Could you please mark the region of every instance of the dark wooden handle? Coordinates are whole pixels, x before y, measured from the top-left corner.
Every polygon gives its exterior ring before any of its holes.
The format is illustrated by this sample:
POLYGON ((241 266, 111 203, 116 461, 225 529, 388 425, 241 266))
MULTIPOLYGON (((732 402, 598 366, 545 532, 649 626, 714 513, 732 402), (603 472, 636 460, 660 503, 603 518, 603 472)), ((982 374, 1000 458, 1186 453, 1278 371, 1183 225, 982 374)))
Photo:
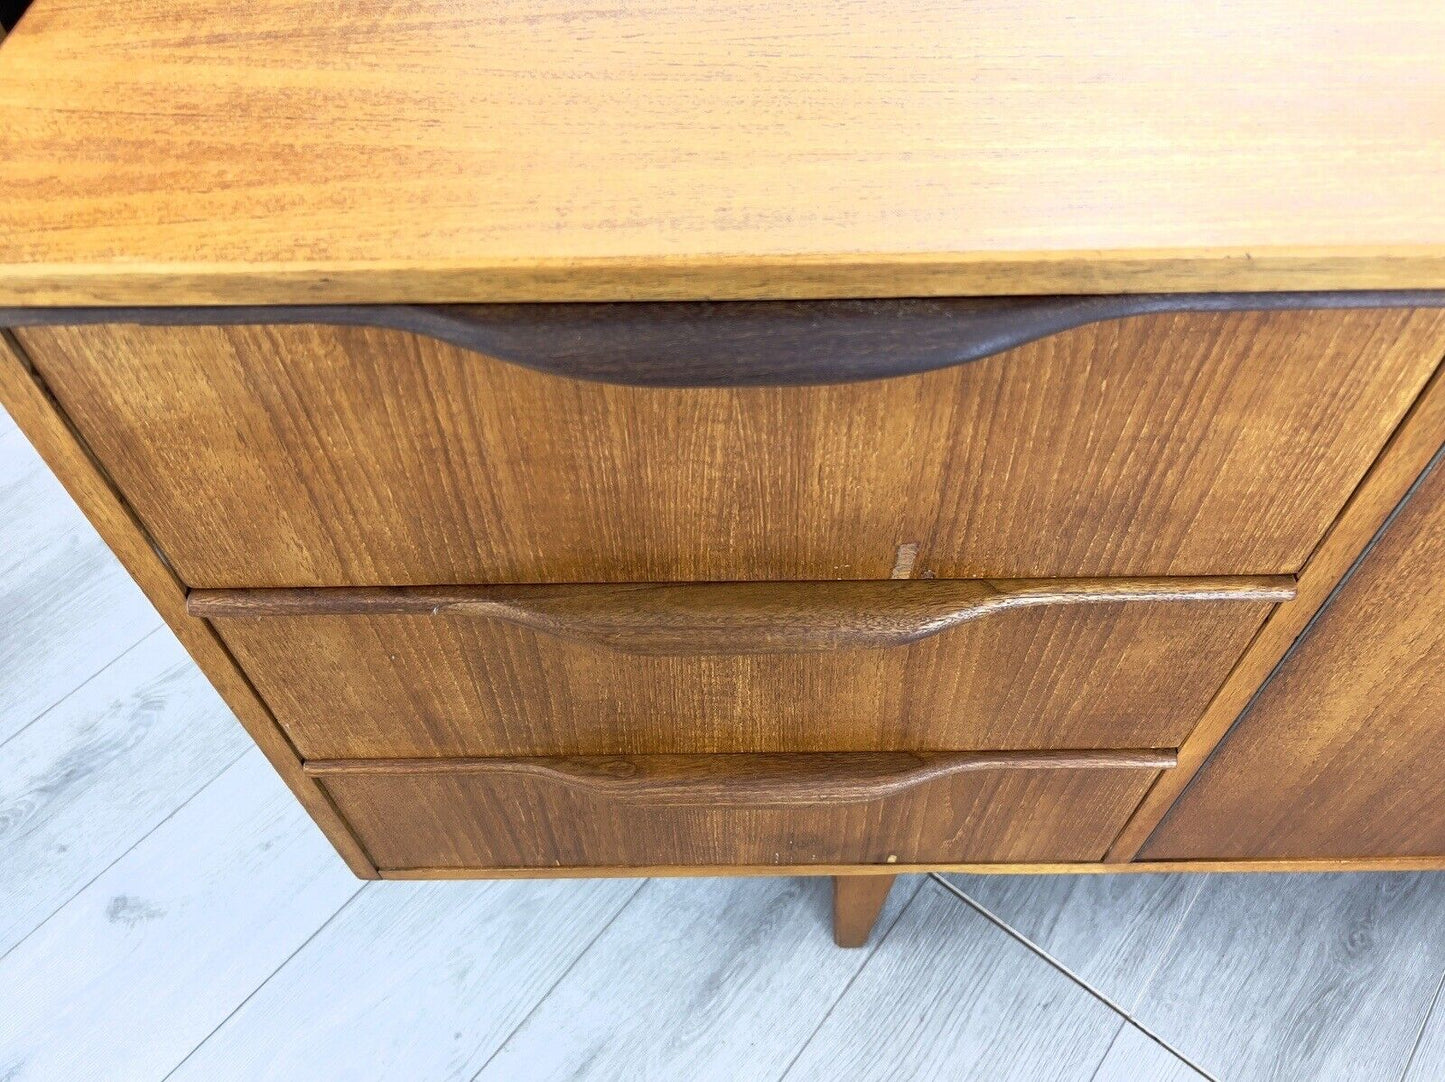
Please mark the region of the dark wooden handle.
POLYGON ((971 362, 1087 324, 1153 313, 1443 306, 1445 290, 1138 294, 786 301, 477 304, 418 306, 377 305, 127 308, 0 308, 0 327, 110 323, 181 325, 305 324, 365 326, 406 331, 545 372, 575 378, 639 386, 721 386, 825 384, 899 376, 971 362))
POLYGON ((758 654, 891 647, 914 642, 971 620, 1011 609, 1045 605, 1134 602, 1218 601, 1277 602, 1294 597, 1294 580, 1287 576, 1240 577, 999 580, 922 580, 546 585, 503 585, 448 587, 196 590, 188 596, 190 614, 215 619, 373 615, 479 616, 503 620, 546 634, 639 654, 758 654))
POLYGON ((863 752, 482 758, 460 759, 316 760, 305 763, 306 773, 322 778, 348 774, 480 774, 529 776, 573 790, 623 802, 687 806, 705 805, 746 806, 860 803, 895 795, 927 782, 974 770, 1136 769, 1163 770, 1177 765, 1173 750, 1133 749, 1100 751, 989 752, 863 752))

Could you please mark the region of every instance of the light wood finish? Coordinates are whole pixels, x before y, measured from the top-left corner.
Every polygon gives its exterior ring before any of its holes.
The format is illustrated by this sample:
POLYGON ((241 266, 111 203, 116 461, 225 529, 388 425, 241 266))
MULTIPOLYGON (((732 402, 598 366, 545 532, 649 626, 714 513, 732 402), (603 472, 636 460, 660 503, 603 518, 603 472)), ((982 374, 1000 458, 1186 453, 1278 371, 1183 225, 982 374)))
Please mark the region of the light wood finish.
MULTIPOLYGON (((687 656, 688 640, 679 635, 674 656, 649 656, 554 636, 483 616, 449 614, 229 617, 213 623, 304 757, 309 759, 661 753, 1175 747, 1188 733, 1272 607, 1249 586, 1238 596, 1216 589, 1214 601, 1127 601, 1005 610, 902 647, 788 654, 687 656)), ((926 594, 933 583, 919 582, 809 584, 798 593, 837 592, 926 594)), ((742 593, 770 592, 777 584, 761 584, 742 593)), ((731 597, 736 586, 716 588, 731 597)))
MULTIPOLYGON (((1402 1078, 1445 967, 1445 876, 1391 875, 1260 877, 1207 877, 1169 947, 1158 955, 1152 977, 1129 1016, 1217 1080, 1393 1081, 1402 1078)), ((1103 910, 1095 918, 1105 923, 1115 915, 1103 910)), ((1152 1075, 1135 1073, 1131 1078, 1155 1082, 1152 1075)))
POLYGON ((36 1079, 156 1079, 165 1077, 251 993, 315 935, 364 885, 352 878, 259 753, 253 749, 140 841, 71 897, 0 960, 0 988, 6 989, 0 1020, 0 1052, 11 1074, 36 1079))
POLYGON ((1445 591, 1440 587, 1445 555, 1445 454, 1442 448, 1432 468, 1372 548, 1144 846, 1144 859, 1408 856, 1445 856, 1445 695, 1445 591))
MULTIPOLYGON (((950 889, 1023 937, 1060 966, 1103 996, 1124 1015, 1132 1015, 1161 959, 1178 936, 1208 876, 1184 874, 1128 875, 968 875, 953 873, 939 876, 950 889)), ((1155 1082, 1147 1076, 1138 1082, 1155 1082)))
MULTIPOLYGON (((90 655, 89 643, 46 640, 57 658, 71 661, 75 689, 66 695, 53 667, 48 675, 59 702, 38 716, 24 717, 17 734, 0 745, 4 768, 0 781, 0 822, 5 842, 0 848, 0 957, 32 930, 252 746, 208 684, 170 635, 152 634, 94 674, 79 665, 90 655)), ((102 614, 125 626, 126 608, 114 601, 102 614)))
MULTIPOLYGON (((698 890, 698 883, 649 882, 507 1041, 472 1082, 513 1082, 520 1079, 579 1080, 685 1079, 689 1082, 757 1082, 787 1078, 789 1065, 876 952, 838 951, 824 930, 823 884, 783 880, 761 881, 720 880, 716 890, 698 890)), ((880 930, 892 926, 924 884, 916 881, 900 884, 880 921, 880 930)))
MULTIPOLYGON (((980 877, 956 882, 965 896, 1168 1046, 1218 1079, 1236 1082, 1399 1080, 1445 968, 1445 876, 1363 873, 1359 875, 980 877)), ((1166 1082, 1146 1059, 1100 1073, 1114 1082, 1166 1082)))
POLYGON ((1445 369, 1442 365, 1298 577, 1296 600, 1275 610, 1188 737, 1178 747, 1179 767, 1160 777, 1111 849, 1109 861, 1133 860, 1149 836, 1181 794, 1358 557, 1438 451, 1445 429, 1445 369))
POLYGON ((146 531, 32 369, 19 344, 7 333, 0 336, 0 400, 120 561, 196 661, 274 767, 359 878, 374 878, 377 871, 323 791, 303 773, 298 755, 223 643, 207 623, 190 618, 185 611, 186 590, 156 549, 146 531))
POLYGON ((1141 1079, 1147 1079, 1151 1082, 1209 1082, 1209 1078, 1191 1067, 1188 1062, 1171 1052, 1134 1024, 1126 1024, 1120 1029, 1104 1059, 1088 1082, 1137 1082, 1141 1079))
POLYGON ((1200 601, 1288 601, 1294 597, 1294 580, 1289 575, 1209 578, 976 580, 646 584, 514 585, 349 589, 193 591, 186 600, 189 614, 212 619, 282 616, 373 615, 481 616, 522 627, 542 634, 632 654, 656 655, 781 654, 906 646, 970 621, 1018 609, 1079 604, 1200 601))
POLYGON ((1089 1079, 1124 1021, 1106 1003, 1059 970, 1042 962, 1025 944, 999 930, 937 883, 926 882, 792 1065, 786 1077, 796 1082, 846 1078, 850 1082, 895 1082, 902 1079, 948 1079, 960 1082, 1057 1082, 1089 1079))
POLYGON ((105 664, 163 624, 158 615, 17 429, 0 413, 0 575, 3 579, 4 616, 0 627, 0 743, 58 701, 64 691, 99 671, 105 664))
MULTIPOLYGON (((287 1079, 334 1082, 401 1073, 411 1080, 471 1080, 576 967, 594 958, 599 937, 611 933, 617 919, 637 916, 638 881, 598 880, 574 883, 421 884, 365 891, 259 987, 168 1077, 175 1082, 282 1082, 287 1079)), ((651 927, 653 950, 627 936, 633 959, 668 963, 675 974, 690 972, 671 949, 656 950, 658 930, 672 932, 702 904, 651 927)), ((614 969, 608 982, 615 995, 596 997, 614 1003, 625 986, 614 969)), ((824 952, 848 960, 847 953, 815 946, 818 964, 825 964, 824 952)), ((733 879, 741 894, 754 884, 733 879)))
POLYGON ((1107 0, 1066 18, 1039 0, 986 5, 910 0, 884 7, 740 0, 580 11, 566 0, 504 0, 479 7, 427 0, 387 9, 259 0, 243 14, 213 0, 159 0, 121 20, 106 6, 39 0, 0 55, 0 303, 254 303, 920 295, 1445 285, 1445 128, 1440 124, 1445 77, 1431 48, 1445 33, 1445 15, 1432 0, 1227 2, 1204 20, 1142 0, 1107 0))
POLYGON ((1079 328, 980 362, 911 377, 831 387, 673 390, 601 386, 546 376, 403 332, 321 327, 135 327, 27 328, 18 332, 44 376, 187 584, 199 588, 637 581, 887 579, 903 545, 918 545, 913 577, 980 578, 1293 573, 1303 564, 1445 352, 1445 312, 1389 310, 1186 314, 1144 317, 1079 328))
POLYGON ((1098 860, 1156 774, 1155 767, 1098 764, 1047 769, 980 768, 933 780, 872 802, 775 808, 747 803, 709 806, 640 804, 526 775, 469 770, 408 772, 328 773, 321 780, 381 868, 546 868, 559 866, 830 864, 979 860, 1098 860))
POLYGON ((1445 996, 1437 993, 1433 1008, 1421 1033, 1419 1042, 1412 1056, 1408 1070, 1400 1082, 1430 1082, 1445 1075, 1445 996))
POLYGON ((866 945, 895 881, 893 876, 833 876, 832 880, 833 888, 833 932, 835 944, 845 948, 858 948, 866 945))

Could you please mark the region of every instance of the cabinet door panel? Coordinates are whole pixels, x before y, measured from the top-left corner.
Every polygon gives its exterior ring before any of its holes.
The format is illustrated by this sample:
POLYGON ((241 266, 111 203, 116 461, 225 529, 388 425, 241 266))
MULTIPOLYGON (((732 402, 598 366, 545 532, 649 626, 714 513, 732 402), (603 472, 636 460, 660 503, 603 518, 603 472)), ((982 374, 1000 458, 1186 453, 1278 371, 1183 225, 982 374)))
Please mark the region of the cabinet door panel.
POLYGON ((1390 525, 1144 847, 1140 859, 1209 858, 1336 858, 1445 855, 1445 466, 1441 456, 1390 525))

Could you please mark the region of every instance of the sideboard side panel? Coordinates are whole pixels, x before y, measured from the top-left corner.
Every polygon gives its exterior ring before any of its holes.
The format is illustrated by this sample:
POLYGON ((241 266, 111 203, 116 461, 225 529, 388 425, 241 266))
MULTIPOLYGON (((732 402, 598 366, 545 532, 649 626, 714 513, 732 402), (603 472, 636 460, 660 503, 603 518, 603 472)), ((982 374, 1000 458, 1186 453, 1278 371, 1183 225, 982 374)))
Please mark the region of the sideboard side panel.
POLYGON ((191 655, 271 763, 357 876, 376 879, 377 869, 322 787, 304 773, 298 754, 208 621, 188 617, 185 608, 186 589, 167 565, 127 503, 96 462, 56 402, 36 376, 19 345, 8 332, 0 331, 0 401, 191 655))

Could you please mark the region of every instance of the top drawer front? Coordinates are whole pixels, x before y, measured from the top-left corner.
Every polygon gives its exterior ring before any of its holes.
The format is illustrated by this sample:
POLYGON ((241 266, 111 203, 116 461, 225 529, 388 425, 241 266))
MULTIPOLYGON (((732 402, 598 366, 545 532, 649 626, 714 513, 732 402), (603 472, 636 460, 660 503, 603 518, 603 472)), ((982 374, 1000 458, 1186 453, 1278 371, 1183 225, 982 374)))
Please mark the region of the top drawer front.
POLYGON ((595 384, 545 375, 406 332, 317 326, 28 328, 21 333, 35 363, 188 585, 204 587, 610 581, 886 578, 900 561, 916 575, 955 577, 1288 573, 1300 567, 1445 351, 1445 313, 1390 310, 1152 315, 1084 327, 975 363, 923 375, 829 387, 661 390, 595 384))

